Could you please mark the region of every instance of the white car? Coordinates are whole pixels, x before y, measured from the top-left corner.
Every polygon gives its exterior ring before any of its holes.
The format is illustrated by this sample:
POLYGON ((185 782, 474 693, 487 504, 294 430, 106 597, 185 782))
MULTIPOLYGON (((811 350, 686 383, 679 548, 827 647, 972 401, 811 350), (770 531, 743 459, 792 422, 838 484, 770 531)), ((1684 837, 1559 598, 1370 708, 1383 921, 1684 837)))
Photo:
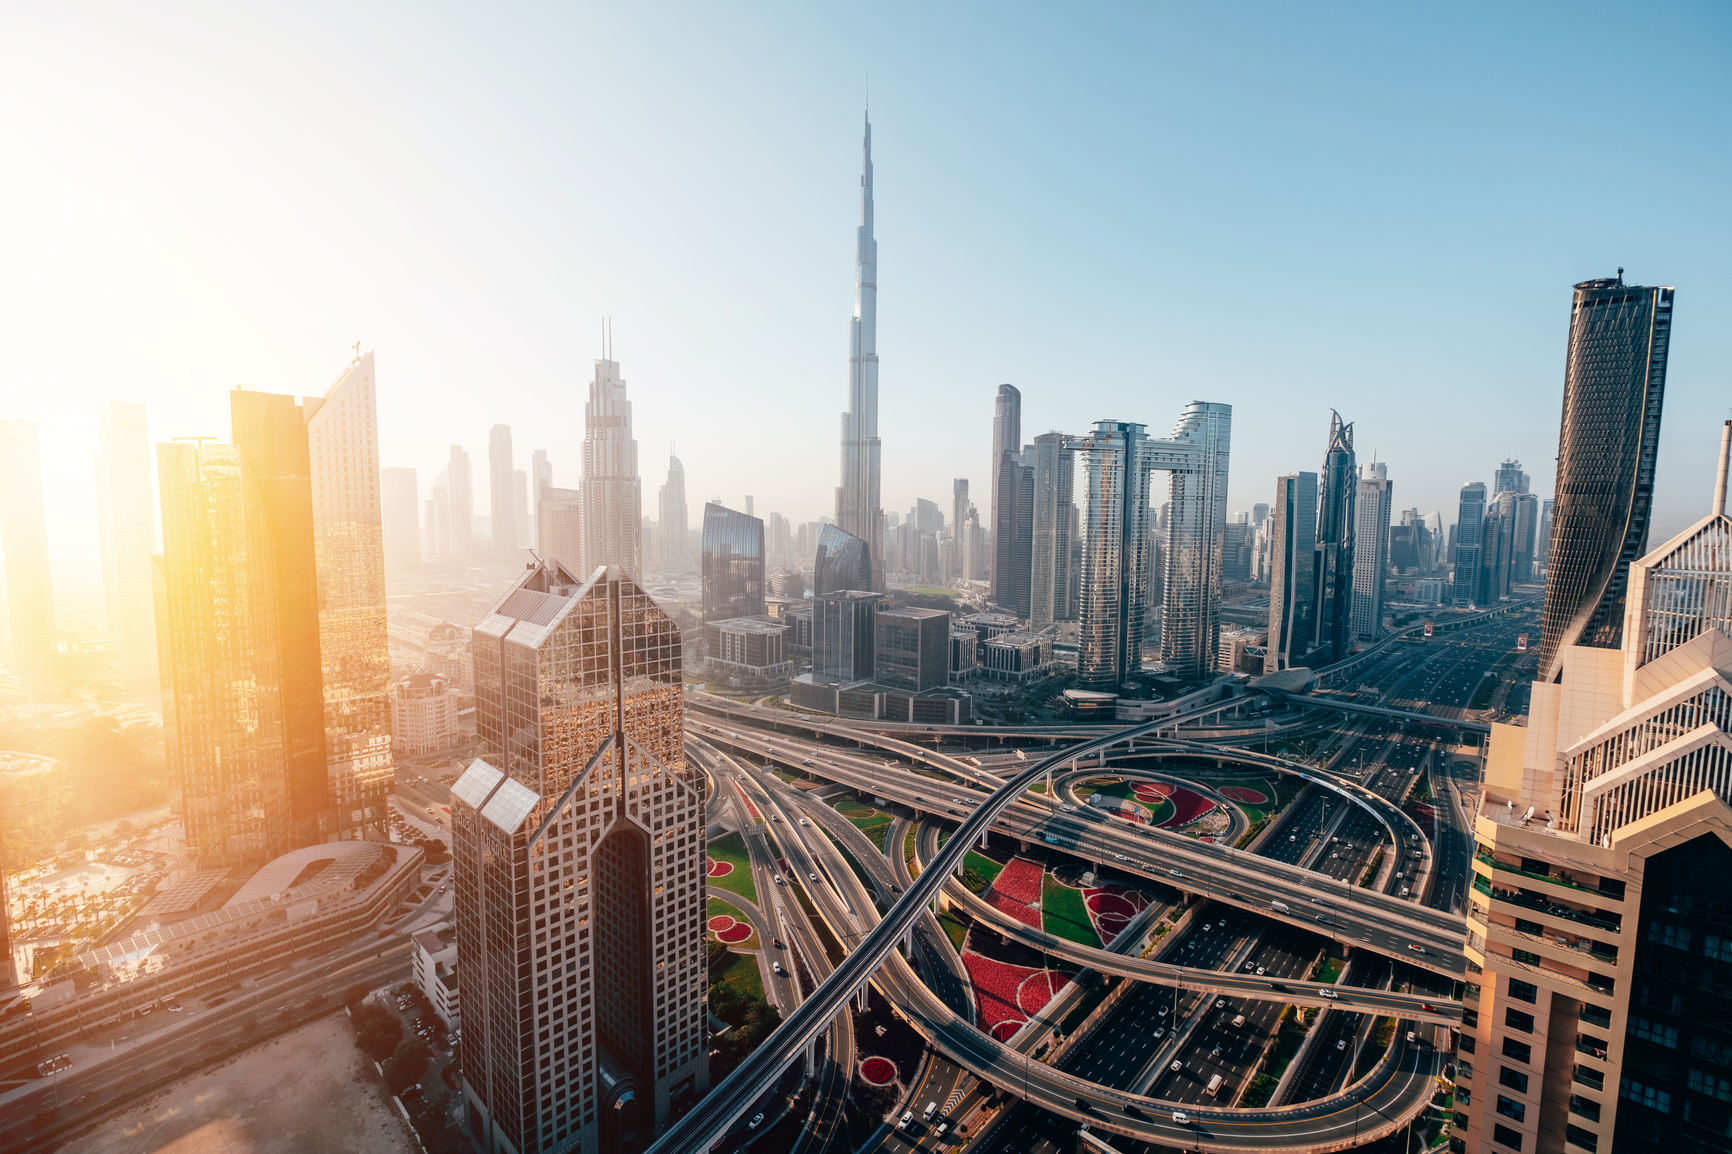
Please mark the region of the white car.
POLYGON ((1173 1122, 1178 1125, 1189 1125, 1190 1121, 1189 1115, 1183 1111, 1174 1111, 1173 1116, 1173 1122))

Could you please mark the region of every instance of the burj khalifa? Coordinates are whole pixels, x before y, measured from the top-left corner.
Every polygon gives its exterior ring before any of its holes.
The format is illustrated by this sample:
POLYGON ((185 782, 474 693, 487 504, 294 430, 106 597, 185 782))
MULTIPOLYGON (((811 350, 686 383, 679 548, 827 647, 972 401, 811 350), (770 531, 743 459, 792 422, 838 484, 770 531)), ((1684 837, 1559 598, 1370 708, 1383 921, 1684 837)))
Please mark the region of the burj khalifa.
POLYGON ((861 222, 857 230, 854 313, 851 323, 848 406, 841 418, 841 479, 836 498, 836 518, 838 527, 868 543, 873 590, 886 589, 883 546, 883 518, 881 506, 881 447, 878 435, 878 359, 876 351, 876 253, 870 118, 865 123, 861 185, 861 222))

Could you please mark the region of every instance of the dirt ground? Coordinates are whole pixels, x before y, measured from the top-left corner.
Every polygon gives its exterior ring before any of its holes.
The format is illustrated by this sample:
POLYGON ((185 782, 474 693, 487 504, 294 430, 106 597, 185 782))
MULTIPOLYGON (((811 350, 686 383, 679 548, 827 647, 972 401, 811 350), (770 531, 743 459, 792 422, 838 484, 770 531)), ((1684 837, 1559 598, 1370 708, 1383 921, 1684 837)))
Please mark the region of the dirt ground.
POLYGON ((413 1154, 417 1149, 406 1124, 387 1099, 375 1073, 357 1049, 345 1017, 337 1012, 247 1051, 217 1067, 192 1076, 76 1138, 62 1148, 86 1154, 328 1154, 413 1154))

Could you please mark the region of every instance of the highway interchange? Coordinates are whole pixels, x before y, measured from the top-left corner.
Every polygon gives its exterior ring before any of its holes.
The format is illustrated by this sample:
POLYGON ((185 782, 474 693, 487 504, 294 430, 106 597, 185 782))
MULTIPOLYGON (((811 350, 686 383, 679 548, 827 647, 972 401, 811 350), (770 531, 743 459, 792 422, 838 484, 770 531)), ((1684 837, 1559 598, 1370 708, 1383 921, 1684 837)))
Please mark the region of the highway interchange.
MULTIPOLYGON (((1199 1101, 1213 1073, 1222 1073, 1225 1087, 1213 1101, 1231 1101, 1262 1053, 1283 1009, 1278 1000, 1230 998, 1217 1010, 1213 993, 1181 993, 1169 984, 1128 982, 1115 1010, 1097 1025, 1073 1072, 1092 1081, 1144 1090, 1156 1098, 1182 1103, 1199 1101), (1175 996, 1186 1024, 1185 1055, 1177 1072, 1164 1055, 1155 1062, 1147 1022, 1170 1016, 1175 996), (1244 1025, 1231 1026, 1242 1011, 1244 1025)), ((1453 779, 1473 766, 1430 728, 1369 718, 1345 725, 1335 748, 1323 750, 1330 769, 1345 783, 1362 775, 1365 788, 1398 802, 1423 777, 1437 798, 1439 819, 1421 853, 1409 849, 1378 871, 1377 883, 1393 895, 1419 884, 1411 899, 1444 914, 1457 927, 1465 865, 1465 830, 1453 779)), ((899 772, 866 740, 860 753, 787 736, 786 726, 762 727, 749 734, 704 720, 705 711, 733 726, 751 725, 735 707, 719 714, 697 707, 687 728, 736 751, 907 805, 911 814, 953 821, 971 812, 974 800, 960 781, 954 792, 939 782, 930 762, 916 802, 913 783, 899 772), (909 790, 904 799, 891 796, 897 783, 909 790)), ((1513 648, 1514 634, 1528 624, 1520 617, 1432 643, 1394 647, 1356 672, 1348 694, 1405 708, 1419 703, 1460 715, 1486 667, 1513 648)), ((1209 880, 1204 898, 1235 898, 1262 916, 1215 915, 1207 932, 1197 928, 1199 915, 1161 947, 1160 960, 1179 950, 1187 970, 1215 964, 1242 973, 1245 960, 1264 967, 1270 980, 1308 970, 1323 945, 1316 934, 1269 925, 1268 911, 1233 890, 1230 864, 1209 880)), ((1275 835, 1262 842, 1267 858, 1347 880, 1365 871, 1378 845, 1392 846, 1385 819, 1357 806, 1329 802, 1312 789, 1286 811, 1275 835)), ((1302 1101, 1338 1090, 1368 1036, 1366 1016, 1337 1009, 1326 1013, 1279 1088, 1280 1101, 1302 1101)), ((1356 949, 1342 984, 1381 987, 1394 982, 1396 970, 1417 990, 1445 1002, 1452 967, 1426 964, 1425 956, 1402 957, 1437 972, 1428 976, 1412 966, 1378 959, 1356 949)), ((1035 1150, 1046 1140, 1057 1150, 1076 1129, 1076 1120, 1020 1108, 1007 1111, 977 1148, 993 1150, 1000 1132, 1018 1150, 1035 1150)), ((1064 822, 1048 803, 1045 824, 1077 834, 1076 844, 1057 847, 1084 852, 1105 847, 1120 831, 1064 822)), ((1420 937, 1415 926, 1367 944, 1399 958, 1394 937, 1420 937)), ((1041 822, 1007 817, 1012 833, 1030 835, 1041 822)), ((876 746, 898 757, 927 752, 917 747, 905 752, 880 735, 876 746)), ((994 770, 981 784, 995 786, 1001 758, 975 759, 994 770)), ((1135 1150, 1138 1144, 1119 1138, 1120 1149, 1135 1150)), ((923 1087, 909 1101, 930 1097, 923 1087)), ((1198 909, 1220 909, 1206 899, 1198 909)))

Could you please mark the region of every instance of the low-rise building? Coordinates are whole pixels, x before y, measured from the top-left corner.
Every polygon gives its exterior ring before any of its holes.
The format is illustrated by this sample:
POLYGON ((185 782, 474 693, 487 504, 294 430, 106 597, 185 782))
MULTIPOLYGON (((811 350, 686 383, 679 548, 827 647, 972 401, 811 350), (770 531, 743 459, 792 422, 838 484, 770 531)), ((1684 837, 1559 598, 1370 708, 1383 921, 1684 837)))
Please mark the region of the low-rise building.
POLYGON ((392 685, 392 713, 393 749, 398 756, 423 757, 449 749, 459 742, 458 696, 445 676, 423 670, 405 676, 392 685))
POLYGON ((754 687, 769 688, 786 684, 793 673, 793 662, 787 651, 788 623, 765 616, 752 616, 707 622, 704 626, 705 652, 702 669, 703 676, 740 688, 754 687))
POLYGON ((1025 684, 1053 672, 1055 665, 1051 635, 1015 631, 997 633, 979 644, 981 675, 990 680, 1025 684))
POLYGON ((412 935, 411 973, 415 983, 449 1032, 460 1026, 460 1004, 456 974, 457 955, 454 928, 424 930, 412 935))

